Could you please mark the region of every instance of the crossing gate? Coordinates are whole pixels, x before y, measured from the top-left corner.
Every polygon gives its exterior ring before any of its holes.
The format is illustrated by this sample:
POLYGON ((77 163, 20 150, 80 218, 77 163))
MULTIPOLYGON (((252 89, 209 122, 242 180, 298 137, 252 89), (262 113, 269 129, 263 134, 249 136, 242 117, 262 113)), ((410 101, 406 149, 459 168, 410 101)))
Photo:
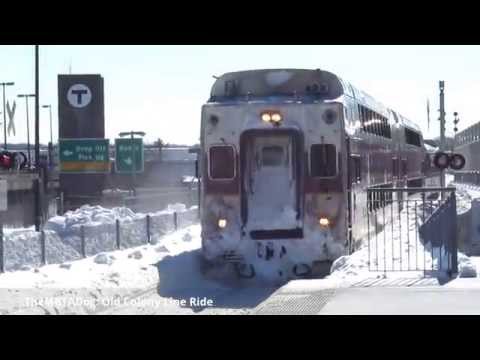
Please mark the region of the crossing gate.
POLYGON ((457 253, 458 249, 457 238, 457 218, 455 188, 368 188, 367 193, 367 245, 369 270, 384 273, 396 271, 413 272, 422 271, 426 274, 446 273, 450 276, 458 272, 457 253))

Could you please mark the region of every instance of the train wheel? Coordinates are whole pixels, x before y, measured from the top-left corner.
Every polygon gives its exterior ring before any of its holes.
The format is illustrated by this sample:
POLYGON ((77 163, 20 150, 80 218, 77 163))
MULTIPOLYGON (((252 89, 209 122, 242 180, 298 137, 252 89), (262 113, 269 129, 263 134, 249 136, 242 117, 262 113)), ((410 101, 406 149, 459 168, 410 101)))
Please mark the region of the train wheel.
POLYGON ((453 154, 450 159, 450 167, 454 170, 461 170, 465 165, 466 161, 463 155, 459 154, 453 154))
POLYGON ((440 169, 445 169, 449 166, 450 162, 450 158, 449 155, 443 152, 439 152, 437 153, 436 153, 433 160, 434 166, 440 169))

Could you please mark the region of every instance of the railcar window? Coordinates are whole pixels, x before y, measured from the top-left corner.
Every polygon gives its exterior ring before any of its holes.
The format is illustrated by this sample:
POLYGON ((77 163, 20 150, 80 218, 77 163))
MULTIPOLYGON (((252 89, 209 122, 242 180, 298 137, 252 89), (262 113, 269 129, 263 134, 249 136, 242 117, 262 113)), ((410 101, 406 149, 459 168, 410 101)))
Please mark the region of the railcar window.
POLYGON ((405 136, 407 144, 413 145, 419 147, 421 147, 421 139, 420 134, 409 129, 405 128, 405 136))
POLYGON ((330 177, 336 175, 336 170, 337 166, 336 161, 336 149, 335 145, 331 144, 315 144, 311 146, 310 163, 310 168, 311 176, 316 177, 330 177))
POLYGON ((210 177, 217 180, 222 179, 233 179, 235 176, 235 161, 234 150, 232 146, 212 146, 209 151, 209 163, 210 177))
POLYGON ((367 132, 391 139, 391 132, 389 123, 387 118, 363 106, 358 105, 360 120, 362 125, 362 129, 367 132))
POLYGON ((265 166, 281 166, 285 161, 285 159, 284 148, 280 146, 268 146, 262 148, 262 165, 265 166))

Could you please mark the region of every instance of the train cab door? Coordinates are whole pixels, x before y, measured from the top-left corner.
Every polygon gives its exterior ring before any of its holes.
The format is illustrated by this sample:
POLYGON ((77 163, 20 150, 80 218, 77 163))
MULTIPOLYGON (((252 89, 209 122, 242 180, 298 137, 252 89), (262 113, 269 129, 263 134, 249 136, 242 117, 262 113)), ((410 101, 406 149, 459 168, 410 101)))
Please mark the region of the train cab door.
POLYGON ((248 221, 248 227, 250 231, 272 230, 288 230, 300 227, 297 211, 297 196, 296 175, 295 146, 292 136, 285 134, 257 135, 251 137, 247 154, 248 163, 246 173, 243 175, 247 177, 248 221))

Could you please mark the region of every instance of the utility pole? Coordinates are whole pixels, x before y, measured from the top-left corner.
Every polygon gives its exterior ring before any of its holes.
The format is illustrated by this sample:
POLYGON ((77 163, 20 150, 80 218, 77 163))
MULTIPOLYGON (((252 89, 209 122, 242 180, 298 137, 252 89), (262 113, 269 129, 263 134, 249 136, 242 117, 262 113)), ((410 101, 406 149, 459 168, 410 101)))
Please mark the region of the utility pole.
POLYGON ((40 165, 40 155, 39 132, 39 45, 35 45, 35 167, 38 177, 35 181, 34 185, 35 195, 34 193, 35 201, 35 230, 40 232, 40 228, 42 220, 42 208, 40 192, 40 179, 42 172, 40 165))
MULTIPOLYGON (((445 137, 445 117, 444 94, 444 85, 445 87, 444 81, 439 81, 440 99, 440 119, 439 117, 440 123, 440 152, 444 152, 446 150, 445 137)), ((442 168, 440 176, 440 187, 445 189, 445 170, 442 168)), ((443 190, 441 193, 441 198, 443 201, 445 196, 443 190)))

